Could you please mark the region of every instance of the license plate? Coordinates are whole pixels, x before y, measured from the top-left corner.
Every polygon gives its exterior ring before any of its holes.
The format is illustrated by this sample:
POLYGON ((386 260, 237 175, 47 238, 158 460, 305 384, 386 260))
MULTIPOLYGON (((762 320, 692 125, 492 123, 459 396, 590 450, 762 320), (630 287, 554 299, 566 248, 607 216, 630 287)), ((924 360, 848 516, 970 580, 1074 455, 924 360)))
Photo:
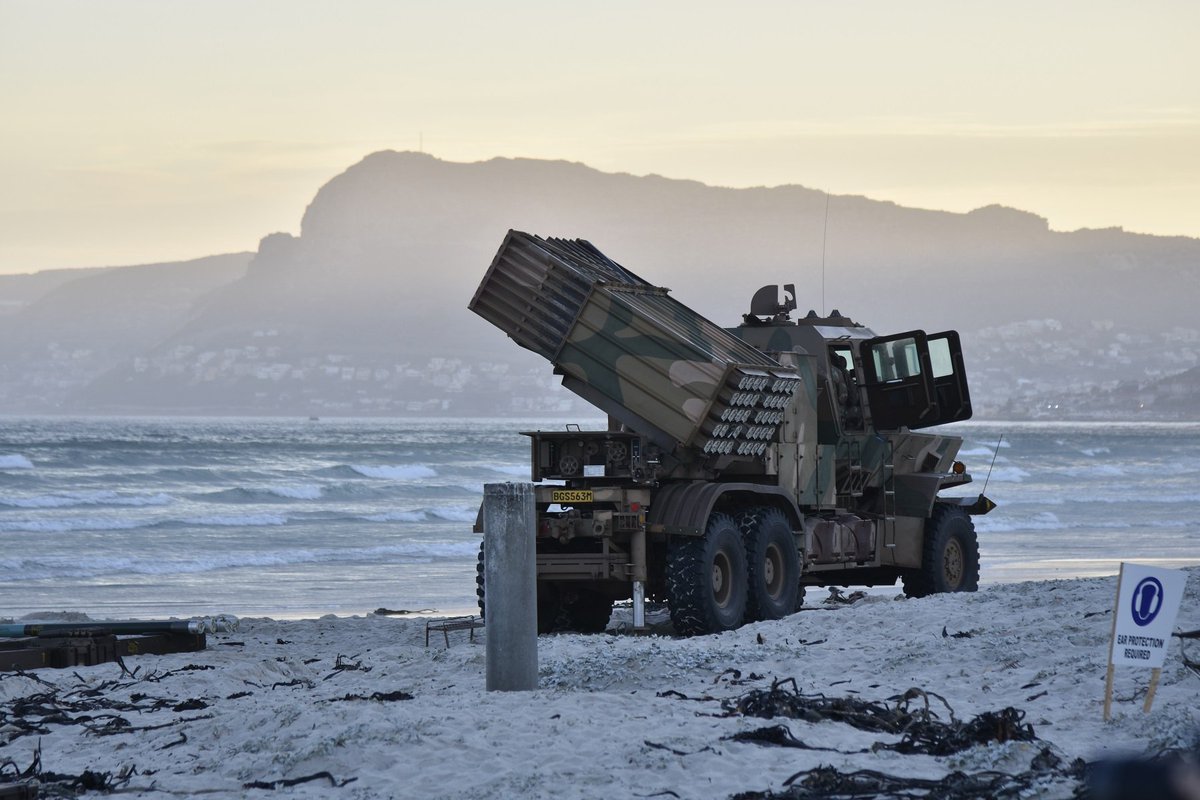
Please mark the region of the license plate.
POLYGON ((592 490, 554 490, 552 493, 552 502, 562 504, 592 503, 594 499, 592 490))

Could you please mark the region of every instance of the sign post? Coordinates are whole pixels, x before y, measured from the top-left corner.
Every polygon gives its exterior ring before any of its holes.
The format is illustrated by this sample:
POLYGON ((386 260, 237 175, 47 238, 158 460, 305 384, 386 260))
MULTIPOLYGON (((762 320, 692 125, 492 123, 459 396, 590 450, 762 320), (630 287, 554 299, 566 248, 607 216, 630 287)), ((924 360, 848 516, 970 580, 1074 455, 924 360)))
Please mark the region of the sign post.
POLYGON ((1108 660, 1104 704, 1104 720, 1110 720, 1115 665, 1128 665, 1152 669, 1151 678, 1143 710, 1146 714, 1150 711, 1157 688, 1175 620, 1183 597, 1187 576, 1183 571, 1122 562, 1119 574, 1108 660))

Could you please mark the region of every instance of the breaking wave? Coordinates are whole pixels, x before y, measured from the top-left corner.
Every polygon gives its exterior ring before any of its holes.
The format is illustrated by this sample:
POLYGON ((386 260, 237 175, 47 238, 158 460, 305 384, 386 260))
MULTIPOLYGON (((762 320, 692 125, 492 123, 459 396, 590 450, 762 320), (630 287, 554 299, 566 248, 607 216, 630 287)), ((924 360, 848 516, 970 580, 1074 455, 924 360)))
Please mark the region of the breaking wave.
POLYGON ((286 516, 274 514, 260 514, 238 515, 216 515, 186 518, 181 521, 185 524, 203 526, 234 527, 251 527, 274 526, 287 524, 288 520, 286 516))
POLYGON ((214 527, 253 527, 276 526, 287 524, 288 518, 282 515, 268 514, 254 514, 240 515, 232 514, 179 518, 146 518, 92 517, 0 518, 0 533, 60 533, 117 531, 185 526, 214 527))
POLYGON ((248 567, 270 567, 317 563, 338 563, 392 559, 423 563, 439 559, 457 559, 475 556, 478 550, 478 541, 473 538, 465 541, 419 541, 363 548, 300 548, 251 553, 242 553, 230 551, 205 552, 197 557, 165 559, 156 558, 104 556, 84 560, 63 556, 0 558, 0 572, 19 576, 24 580, 40 580, 68 578, 90 578, 114 574, 163 575, 192 574, 248 567))
POLYGON ((422 464, 413 464, 409 465, 349 465, 351 470, 365 477, 392 480, 410 480, 437 477, 438 473, 434 469, 422 464))
MULTIPOLYGON (((1004 482, 1021 483, 1026 478, 1030 476, 1029 472, 1017 466, 997 466, 991 473, 989 481, 994 482, 1004 482)), ((971 473, 978 477, 986 477, 989 475, 985 469, 971 473)))
POLYGON ((170 494, 158 493, 152 495, 120 493, 106 490, 82 491, 57 493, 24 497, 0 497, 0 506, 7 506, 15 508, 40 509, 65 508, 91 506, 117 506, 126 507, 165 506, 175 501, 170 494))
POLYGON ((429 518, 427 513, 422 510, 416 510, 412 511, 404 511, 388 512, 362 516, 361 519, 373 522, 406 522, 410 523, 426 521, 429 518))
POLYGON ((33 469, 33 464, 26 456, 19 454, 0 454, 0 469, 33 469))
POLYGON ((478 508, 458 507, 421 509, 389 512, 362 516, 361 519, 373 522, 423 522, 433 520, 466 523, 474 523, 478 512, 478 508))
POLYGON ((276 502, 294 500, 320 500, 324 492, 322 487, 314 484, 297 485, 253 488, 241 487, 197 495, 197 499, 209 502, 238 503, 267 502, 276 502))
POLYGON ((1023 517, 1005 516, 987 516, 974 518, 975 529, 981 533, 1017 532, 1024 531, 1054 531, 1100 529, 1128 529, 1132 527, 1130 523, 1122 520, 1073 520, 1065 522, 1052 512, 1043 512, 1023 517))
POLYGON ((80 531, 108 531, 129 530, 150 527, 157 523, 153 521, 112 518, 92 518, 72 517, 66 518, 0 519, 0 532, 58 533, 80 531))

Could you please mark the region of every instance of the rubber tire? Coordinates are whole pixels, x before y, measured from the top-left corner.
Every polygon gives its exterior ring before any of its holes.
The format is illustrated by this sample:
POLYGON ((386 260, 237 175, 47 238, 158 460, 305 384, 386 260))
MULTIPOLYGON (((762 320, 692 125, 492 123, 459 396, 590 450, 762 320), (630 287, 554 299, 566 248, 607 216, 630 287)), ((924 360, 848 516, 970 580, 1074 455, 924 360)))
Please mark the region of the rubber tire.
POLYGON ((922 597, 937 593, 960 592, 972 592, 978 590, 979 568, 979 553, 976 533, 970 517, 962 508, 936 503, 934 511, 926 523, 922 567, 905 573, 903 577, 904 592, 907 597, 922 597))
MULTIPOLYGON (((551 584, 537 581, 537 629, 539 634, 551 632, 560 613, 561 606, 557 589, 551 584)), ((476 588, 477 602, 481 619, 486 622, 485 601, 484 543, 481 542, 477 559, 476 574, 476 588)))
POLYGON ((672 623, 678 633, 685 636, 700 635, 735 629, 744 622, 747 598, 746 550, 739 527, 729 514, 716 513, 709 517, 704 537, 676 537, 669 543, 666 566, 666 591, 672 623), (715 566, 723 565, 724 580, 729 581, 723 601, 717 599, 713 586, 715 566))
POLYGON ((800 585, 800 562, 791 525, 786 515, 777 508, 758 507, 742 513, 738 521, 747 552, 748 597, 745 619, 749 621, 780 619, 795 612, 803 601, 802 589, 800 585), (773 563, 773 569, 768 568, 768 555, 773 563))
POLYGON ((484 543, 481 539, 477 560, 476 573, 476 588, 477 604, 479 608, 480 617, 486 621, 485 608, 485 602, 484 551, 484 543))

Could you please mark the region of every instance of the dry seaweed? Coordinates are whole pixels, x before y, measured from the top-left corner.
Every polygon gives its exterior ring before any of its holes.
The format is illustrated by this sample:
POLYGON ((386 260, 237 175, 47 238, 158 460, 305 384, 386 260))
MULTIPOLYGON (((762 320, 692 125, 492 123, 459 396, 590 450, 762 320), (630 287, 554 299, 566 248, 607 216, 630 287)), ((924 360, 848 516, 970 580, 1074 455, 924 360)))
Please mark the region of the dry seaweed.
POLYGON ((810 722, 833 721, 846 723, 860 730, 900 734, 916 720, 911 712, 879 703, 852 698, 827 697, 821 694, 805 695, 800 692, 794 678, 773 681, 770 689, 755 689, 722 704, 727 716, 739 715, 771 719, 778 717, 797 719, 810 722))
POLYGON ((844 751, 833 748, 810 745, 795 737, 785 725, 775 725, 738 733, 722 738, 726 740, 807 750, 834 752, 845 754, 852 754, 870 752, 870 750, 844 751))
POLYGON ((350 660, 358 656, 353 656, 348 658, 338 653, 335 660, 335 664, 331 673, 325 676, 322 680, 326 681, 340 673, 346 671, 360 671, 365 673, 370 672, 373 668, 369 666, 363 666, 361 661, 356 661, 350 660))
POLYGON ((937 779, 898 776, 873 770, 843 772, 832 766, 824 765, 795 773, 786 780, 782 791, 744 792, 733 796, 732 800, 832 800, 836 798, 889 799, 919 798, 925 800, 1003 800, 1042 795, 1055 786, 1077 793, 1086 767, 1081 759, 1066 765, 1048 746, 1031 759, 1029 769, 1016 775, 995 771, 968 773, 955 771, 937 779))
POLYGON ((881 702, 846 697, 842 698, 801 694, 794 678, 773 682, 770 689, 755 689, 722 704, 726 713, 770 719, 778 717, 797 719, 813 723, 825 721, 842 722, 863 731, 901 735, 900 741, 895 743, 876 743, 873 749, 894 751, 907 754, 948 755, 988 742, 1037 741, 1033 726, 1023 721, 1026 712, 1010 707, 994 712, 985 712, 965 722, 958 721, 950 704, 938 694, 915 688, 881 702), (950 721, 943 721, 931 706, 931 699, 936 700, 947 712, 950 721))
POLYGON ((374 692, 368 696, 356 694, 347 694, 339 698, 332 698, 331 701, 365 701, 390 702, 410 700, 415 696, 407 692, 398 690, 393 692, 374 692))
POLYGON ((1053 783, 1074 783, 1074 779, 1064 774, 1040 772, 1034 769, 1015 775, 992 771, 985 771, 969 774, 957 770, 939 779, 926 779, 897 776, 873 770, 842 772, 831 766, 819 766, 793 775, 785 782, 785 789, 779 792, 746 792, 735 795, 732 800, 831 800, 835 798, 888 799, 917 798, 924 800, 1004 800, 1026 796, 1037 787, 1039 794, 1053 783))
POLYGON ((906 754, 950 755, 980 744, 1015 741, 1038 741, 1031 724, 1023 722, 1025 712, 1010 706, 997 712, 985 712, 964 723, 953 722, 946 723, 930 718, 917 720, 904 734, 900 742, 895 744, 876 744, 874 749, 887 749, 906 754))
POLYGON ((695 751, 683 751, 672 748, 666 745, 648 740, 644 740, 644 744, 650 748, 662 750, 666 751, 678 756, 688 756, 706 752, 716 752, 712 747, 708 746, 695 751))
POLYGON ((350 778, 339 782, 334 776, 325 770, 314 774, 292 779, 278 779, 274 781, 256 781, 243 783, 243 789, 259 789, 274 790, 293 786, 317 780, 327 779, 332 787, 339 788, 357 780, 357 778, 350 778))

